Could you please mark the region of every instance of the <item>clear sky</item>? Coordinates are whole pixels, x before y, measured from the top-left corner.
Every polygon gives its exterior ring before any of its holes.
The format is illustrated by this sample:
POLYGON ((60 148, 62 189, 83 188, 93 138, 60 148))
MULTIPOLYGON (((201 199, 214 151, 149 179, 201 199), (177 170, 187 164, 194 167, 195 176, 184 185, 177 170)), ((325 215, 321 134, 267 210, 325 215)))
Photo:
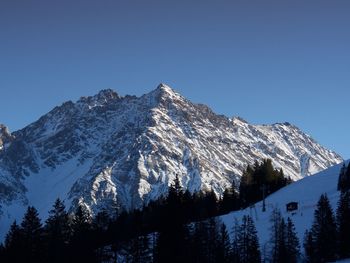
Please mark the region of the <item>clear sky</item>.
POLYGON ((274 0, 211 1, 179 0, 139 0, 103 0, 61 1, 0 0, 0 122, 8 126, 13 131, 22 128, 64 101, 77 99, 81 96, 96 94, 100 89, 111 88, 122 94, 141 95, 153 89, 161 82, 166 83, 191 100, 209 105, 215 112, 229 116, 240 116, 253 123, 271 123, 288 121, 297 125, 322 144, 338 152, 345 158, 350 158, 349 132, 350 67, 350 1, 328 0, 274 0))

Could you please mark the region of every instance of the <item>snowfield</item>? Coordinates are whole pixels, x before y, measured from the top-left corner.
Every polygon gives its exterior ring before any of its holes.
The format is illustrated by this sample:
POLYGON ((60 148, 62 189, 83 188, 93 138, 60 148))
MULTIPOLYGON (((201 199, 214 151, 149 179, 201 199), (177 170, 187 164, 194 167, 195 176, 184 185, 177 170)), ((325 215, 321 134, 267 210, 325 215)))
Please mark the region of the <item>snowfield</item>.
POLYGON ((232 229, 233 225, 235 219, 241 220, 244 215, 250 215, 254 220, 258 233, 260 244, 262 254, 267 253, 268 243, 270 236, 270 226, 271 228, 270 217, 271 213, 274 208, 279 208, 284 218, 290 217, 295 225, 302 250, 303 238, 306 229, 308 229, 312 226, 314 212, 319 198, 323 192, 327 194, 334 211, 335 212, 340 194, 337 190, 338 177, 342 164, 338 164, 319 173, 305 178, 291 184, 270 195, 266 199, 266 212, 262 212, 262 201, 257 203, 253 206, 240 211, 234 212, 221 216, 221 220, 225 223, 228 229, 232 229), (298 202, 298 210, 293 212, 286 212, 286 204, 290 202, 298 202))

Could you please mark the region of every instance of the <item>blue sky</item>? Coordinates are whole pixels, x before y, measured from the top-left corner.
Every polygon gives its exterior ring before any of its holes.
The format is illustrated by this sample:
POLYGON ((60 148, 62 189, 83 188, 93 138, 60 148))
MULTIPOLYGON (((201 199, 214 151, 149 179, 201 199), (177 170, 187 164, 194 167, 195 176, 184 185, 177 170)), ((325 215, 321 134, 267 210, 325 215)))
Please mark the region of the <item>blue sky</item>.
POLYGON ((161 82, 166 83, 191 100, 209 105, 215 112, 229 116, 240 116, 253 123, 271 123, 288 121, 297 125, 322 144, 338 152, 345 158, 350 158, 349 135, 350 125, 347 120, 350 115, 349 99, 350 93, 350 1, 324 0, 228 1, 183 1, 123 0, 106 1, 60 1, 2 0, 0 5, 0 123, 6 124, 13 131, 23 127, 66 100, 75 100, 84 95, 92 95, 105 88, 112 88, 122 95, 129 94, 141 95, 153 89, 161 82))

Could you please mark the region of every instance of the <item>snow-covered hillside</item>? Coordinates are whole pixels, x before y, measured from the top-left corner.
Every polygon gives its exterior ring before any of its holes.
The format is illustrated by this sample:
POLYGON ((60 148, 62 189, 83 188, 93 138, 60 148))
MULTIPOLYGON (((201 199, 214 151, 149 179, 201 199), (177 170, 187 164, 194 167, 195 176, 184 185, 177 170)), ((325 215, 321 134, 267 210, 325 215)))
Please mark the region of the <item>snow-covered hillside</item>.
POLYGON ((295 225, 301 245, 302 245, 305 230, 310 228, 313 221, 314 211, 321 194, 326 193, 330 201, 334 211, 336 211, 337 204, 340 194, 337 190, 338 177, 342 164, 338 164, 319 173, 305 178, 293 183, 289 186, 285 187, 266 198, 266 212, 262 212, 262 202, 255 203, 255 206, 248 208, 244 210, 230 213, 220 217, 230 230, 232 228, 235 218, 241 220, 244 215, 250 215, 254 219, 258 234, 262 251, 268 246, 268 241, 270 237, 270 219, 271 213, 274 208, 280 209, 284 218, 290 217, 293 221, 295 225), (295 212, 291 213, 286 211, 286 204, 294 201, 299 203, 299 209, 295 212))
POLYGON ((239 118, 232 119, 214 113, 207 106, 193 103, 162 83, 154 90, 140 97, 132 96, 120 96, 112 90, 103 90, 94 96, 81 98, 76 102, 68 101, 55 108, 35 122, 24 128, 11 134, 6 127, 0 125, 0 216, 1 228, 5 230, 14 218, 20 220, 27 205, 34 205, 39 211, 40 215, 44 218, 57 197, 61 198, 71 210, 80 202, 94 213, 103 207, 118 206, 128 208, 137 207, 166 193, 167 187, 178 174, 184 187, 192 191, 213 189, 218 196, 233 180, 238 181, 246 165, 265 158, 271 158, 277 168, 282 167, 287 175, 296 180, 315 173, 342 161, 339 155, 323 147, 295 126, 288 123, 268 125, 252 125, 239 118))

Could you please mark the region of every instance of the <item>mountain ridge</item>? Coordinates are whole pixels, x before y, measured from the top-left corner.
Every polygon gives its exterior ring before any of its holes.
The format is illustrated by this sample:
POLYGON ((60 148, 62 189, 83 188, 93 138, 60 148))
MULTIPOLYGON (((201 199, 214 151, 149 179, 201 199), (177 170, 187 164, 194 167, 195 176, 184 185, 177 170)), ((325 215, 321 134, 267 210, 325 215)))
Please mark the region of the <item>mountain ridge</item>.
POLYGON ((296 180, 317 172, 342 161, 339 155, 323 147, 295 126, 288 123, 268 125, 253 125, 239 118, 231 118, 216 114, 206 105, 192 103, 165 84, 160 84, 156 89, 139 97, 127 95, 122 97, 112 90, 103 90, 94 96, 82 97, 76 102, 68 101, 56 107, 33 123, 11 134, 11 139, 0 153, 0 173, 1 203, 0 211, 4 217, 12 219, 16 217, 16 212, 29 204, 36 206, 41 214, 47 213, 55 198, 60 197, 71 210, 79 203, 85 205, 90 211, 95 212, 102 208, 119 207, 127 209, 138 207, 167 193, 167 186, 179 175, 181 184, 192 192, 200 190, 214 190, 217 195, 221 195, 224 189, 234 180, 237 184, 244 168, 255 161, 270 157, 277 168, 284 168, 285 174, 296 180), (16 211, 11 211, 14 205, 16 211))

